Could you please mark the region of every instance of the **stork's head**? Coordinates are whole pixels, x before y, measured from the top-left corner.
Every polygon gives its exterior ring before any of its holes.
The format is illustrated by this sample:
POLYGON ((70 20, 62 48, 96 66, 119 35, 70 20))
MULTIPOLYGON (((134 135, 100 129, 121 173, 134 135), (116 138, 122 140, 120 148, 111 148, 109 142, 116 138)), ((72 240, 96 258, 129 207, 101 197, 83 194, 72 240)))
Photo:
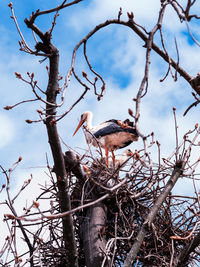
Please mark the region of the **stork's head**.
POLYGON ((89 120, 90 122, 92 118, 92 113, 89 111, 87 111, 85 112, 81 115, 81 117, 80 121, 73 135, 74 136, 80 128, 86 121, 88 127, 89 120))
POLYGON ((134 153, 130 150, 132 149, 126 149, 123 154, 128 157, 133 156, 134 153))

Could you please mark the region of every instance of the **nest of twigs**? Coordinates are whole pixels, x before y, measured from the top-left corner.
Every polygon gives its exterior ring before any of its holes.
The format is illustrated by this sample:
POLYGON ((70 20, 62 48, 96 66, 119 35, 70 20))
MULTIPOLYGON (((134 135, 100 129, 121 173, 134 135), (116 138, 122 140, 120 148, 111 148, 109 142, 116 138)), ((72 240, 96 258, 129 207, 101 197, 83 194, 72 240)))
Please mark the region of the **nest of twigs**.
MULTIPOLYGON (((173 165, 164 168, 160 165, 152 165, 151 169, 147 164, 141 162, 137 159, 132 158, 128 164, 109 168, 106 165, 104 160, 95 160, 91 163, 85 164, 83 168, 86 174, 81 179, 77 179, 69 169, 68 172, 70 182, 72 209, 79 207, 97 200, 103 196, 109 194, 102 201, 106 208, 106 217, 105 224, 100 233, 101 237, 107 241, 105 257, 113 259, 113 266, 117 267, 122 265, 135 240, 138 233, 151 209, 154 205, 158 197, 162 192, 166 183, 170 177, 173 169, 173 165), (111 188, 121 184, 116 190, 112 191, 111 188), (122 184, 125 178, 126 182, 122 184)), ((189 243, 198 230, 198 226, 191 235, 197 221, 195 210, 197 198, 186 198, 182 196, 173 196, 171 193, 166 199, 160 209, 152 224, 147 226, 147 234, 144 239, 140 248, 137 258, 132 265, 138 264, 138 266, 169 266, 171 259, 176 257, 182 250, 185 245, 189 243)), ((52 238, 49 242, 41 244, 40 251, 42 261, 45 266, 66 266, 65 250, 62 239, 62 234, 61 219, 53 222, 52 238)), ((86 267, 86 259, 82 232, 83 232, 82 226, 87 215, 87 208, 83 208, 73 214, 74 225, 77 243, 79 266, 86 267)), ((199 260, 198 254, 193 254, 192 258, 188 258, 185 266, 189 266, 189 263, 193 260, 199 260)), ((58 206, 52 213, 59 212, 58 206)))
MULTIPOLYGON (((88 180, 84 182, 84 193, 83 190, 83 181, 76 180, 72 196, 73 208, 98 198, 107 193, 106 187, 114 186, 122 181, 124 177, 128 177, 125 184, 107 197, 104 201, 107 208, 107 212, 106 225, 103 234, 107 242, 116 239, 116 248, 114 252, 114 244, 110 247, 109 256, 114 258, 114 266, 121 266, 131 248, 140 229, 143 224, 145 219, 151 208, 162 191, 167 180, 169 179, 172 167, 163 169, 159 168, 159 173, 157 170, 158 166, 154 166, 153 170, 150 171, 148 167, 144 165, 139 168, 135 168, 133 159, 133 163, 129 165, 128 169, 118 168, 108 168, 101 162, 97 161, 88 167, 88 180), (152 182, 152 186, 146 189, 150 182, 152 182)), ((192 237, 184 239, 190 232, 193 228, 196 222, 195 216, 188 210, 190 221, 186 228, 185 206, 195 204, 189 200, 180 197, 174 198, 171 194, 163 204, 152 225, 148 226, 148 234, 144 239, 138 255, 137 260, 133 263, 133 267, 137 263, 143 266, 168 266, 173 253, 179 254, 184 246, 190 241, 192 237)), ((75 215, 77 239, 81 240, 80 232, 81 222, 84 218, 85 214, 85 209, 75 215)), ((79 256, 82 260, 81 266, 85 266, 84 256, 84 252, 81 246, 79 250, 79 256)))

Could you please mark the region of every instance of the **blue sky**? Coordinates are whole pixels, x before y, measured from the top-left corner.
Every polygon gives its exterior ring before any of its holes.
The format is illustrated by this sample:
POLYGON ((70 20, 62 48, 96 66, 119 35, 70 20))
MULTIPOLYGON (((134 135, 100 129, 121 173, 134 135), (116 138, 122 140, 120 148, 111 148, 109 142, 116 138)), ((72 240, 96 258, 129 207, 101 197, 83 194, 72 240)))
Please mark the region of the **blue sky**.
MULTIPOLYGON (((15 78, 14 71, 20 72, 25 78, 27 71, 34 72, 39 84, 44 90, 47 83, 46 62, 39 64, 39 59, 19 51, 18 41, 20 40, 13 21, 10 17, 11 13, 7 5, 10 1, 1 1, 0 34, 1 38, 0 47, 1 54, 0 61, 0 97, 1 101, 0 118, 2 122, 0 137, 0 164, 7 170, 21 155, 24 159, 12 177, 11 190, 16 191, 24 180, 32 173, 35 181, 33 185, 35 193, 39 190, 37 183, 46 180, 43 169, 37 167, 46 165, 46 152, 52 165, 52 162, 45 128, 42 123, 29 125, 25 123, 26 119, 38 119, 36 109, 41 108, 41 103, 25 104, 6 112, 3 107, 32 97, 31 89, 20 81, 15 78)), ((107 86, 106 94, 99 103, 91 90, 73 111, 58 124, 59 132, 66 144, 80 152, 86 147, 82 131, 78 132, 76 136, 72 138, 72 134, 76 127, 80 114, 86 110, 91 110, 94 114, 94 124, 111 118, 124 119, 128 116, 127 108, 135 108, 132 98, 134 98, 144 73, 145 49, 142 47, 143 43, 131 30, 124 27, 115 25, 102 30, 95 35, 88 43, 88 56, 95 70, 99 72, 104 78, 107 86)), ((173 150, 175 144, 172 106, 176 106, 178 119, 180 137, 199 121, 200 106, 190 111, 187 116, 183 118, 183 114, 186 109, 194 100, 191 94, 191 87, 180 77, 176 83, 169 76, 162 84, 158 81, 165 76, 168 65, 153 52, 152 53, 148 95, 142 100, 142 108, 140 126, 144 134, 148 134, 154 131, 155 137, 161 144, 161 151, 165 157, 173 150)), ((160 0, 152 0, 150 6, 145 4, 150 2, 146 0, 115 0, 109 1, 89 0, 60 12, 53 36, 53 42, 60 51, 60 73, 65 75, 70 65, 72 52, 77 42, 98 24, 110 18, 116 18, 121 5, 123 9, 122 19, 127 20, 126 11, 134 12, 136 22, 144 26, 149 30, 153 27, 157 19, 160 0)), ((195 76, 199 70, 199 64, 200 48, 194 44, 187 34, 186 25, 177 19, 173 10, 168 7, 164 21, 163 33, 167 41, 166 45, 171 56, 176 58, 176 53, 174 41, 175 36, 179 47, 180 64, 191 75, 195 76)), ((13 3, 18 22, 26 40, 33 47, 34 43, 31 34, 24 24, 24 19, 30 15, 33 10, 51 8, 62 1, 14 0, 13 3)), ((65 104, 62 108, 62 112, 70 107, 84 89, 72 79, 66 95, 65 104)), ((44 15, 35 22, 44 32, 50 28, 52 20, 52 15, 44 15)), ((80 74, 83 70, 89 74, 80 49, 76 62, 76 69, 80 74)), ((193 32, 198 40, 199 23, 192 23, 193 32)), ((179 187, 180 192, 189 192, 181 183, 179 187)), ((196 3, 195 11, 200 12, 200 4, 196 3)), ((6 181, 1 174, 0 185, 6 181)), ((28 192, 23 196, 32 201, 28 192)), ((23 202, 17 203, 20 207, 23 202)), ((134 144, 132 150, 138 145, 134 144)), ((155 39, 159 42, 157 35, 155 39)), ((63 145, 63 150, 67 149, 63 145)))
MULTIPOLYGON (((70 137, 76 126, 80 114, 85 110, 92 110, 95 114, 94 119, 96 123, 112 118, 124 119, 128 116, 127 109, 130 108, 134 109, 134 103, 131 99, 135 96, 144 72, 145 49, 142 47, 143 43, 131 30, 124 27, 114 25, 100 31, 87 43, 88 56, 95 70, 103 76, 107 85, 107 91, 102 101, 97 102, 91 90, 83 101, 58 125, 62 137, 70 147, 85 147, 83 135, 81 131, 74 138, 70 137)), ((191 111, 186 118, 182 117, 183 112, 193 101, 190 87, 181 77, 175 84, 169 76, 162 84, 158 81, 164 76, 168 66, 153 51, 152 56, 148 94, 142 103, 141 128, 145 134, 154 131, 156 138, 160 140, 163 146, 163 153, 168 152, 174 144, 173 132, 168 130, 173 127, 172 107, 176 106, 178 115, 180 119, 180 135, 199 121, 198 114, 199 107, 191 111)), ((159 0, 151 0, 151 6, 145 8, 145 1, 110 1, 108 6, 107 1, 85 1, 60 12, 53 37, 53 42, 60 51, 60 73, 65 75, 70 65, 72 51, 77 42, 82 38, 97 24, 108 18, 116 18, 121 5, 123 9, 122 19, 127 20, 126 12, 133 10, 136 22, 145 26, 147 30, 151 29, 157 19, 157 13, 159 9, 159 0)), ((24 159, 20 168, 25 168, 45 165, 45 155, 46 151, 52 161, 46 136, 46 131, 43 124, 33 124, 29 125, 25 124, 25 119, 37 119, 36 109, 40 108, 40 104, 36 103, 32 105, 26 104, 9 111, 1 109, 0 114, 4 126, 2 130, 0 146, 2 151, 0 161, 6 169, 21 155, 24 159)), ((19 51, 18 41, 19 37, 13 21, 10 17, 11 13, 7 5, 9 1, 0 2, 2 13, 0 20, 1 46, 2 55, 0 60, 1 90, 1 106, 12 105, 18 101, 33 97, 31 89, 19 80, 15 79, 14 71, 21 73, 26 78, 26 71, 34 72, 40 86, 45 90, 47 82, 46 63, 40 64, 38 57, 34 57, 19 51)), ((164 35, 167 40, 166 44, 171 56, 176 57, 174 38, 175 36, 179 45, 180 63, 191 75, 197 75, 199 64, 199 47, 195 46, 187 36, 185 24, 181 24, 174 14, 173 10, 168 8, 163 29, 164 35)), ((34 43, 31 34, 24 24, 24 19, 34 10, 40 8, 41 10, 53 7, 51 1, 30 1, 28 5, 26 1, 13 1, 14 9, 21 29, 28 43, 33 47, 34 43)), ((81 93, 83 89, 73 79, 68 89, 64 106, 61 110, 66 110, 81 93)), ((52 15, 45 15, 36 21, 37 25, 45 31, 51 27, 52 15)), ((89 73, 82 55, 82 49, 80 49, 76 62, 76 69, 80 74, 83 70, 89 73)), ((198 33, 198 23, 193 25, 194 34, 198 33)), ((53 1, 57 3, 61 1, 53 1)))

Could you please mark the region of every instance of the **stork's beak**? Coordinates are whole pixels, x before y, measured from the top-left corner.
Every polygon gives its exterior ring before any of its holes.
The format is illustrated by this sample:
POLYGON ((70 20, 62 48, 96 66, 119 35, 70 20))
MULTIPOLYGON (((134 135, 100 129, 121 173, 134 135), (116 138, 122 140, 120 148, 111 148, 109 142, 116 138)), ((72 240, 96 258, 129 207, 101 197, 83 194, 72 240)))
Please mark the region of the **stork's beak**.
POLYGON ((81 120, 78 125, 74 133, 73 132, 73 137, 75 135, 81 126, 82 126, 85 121, 86 120, 81 120))

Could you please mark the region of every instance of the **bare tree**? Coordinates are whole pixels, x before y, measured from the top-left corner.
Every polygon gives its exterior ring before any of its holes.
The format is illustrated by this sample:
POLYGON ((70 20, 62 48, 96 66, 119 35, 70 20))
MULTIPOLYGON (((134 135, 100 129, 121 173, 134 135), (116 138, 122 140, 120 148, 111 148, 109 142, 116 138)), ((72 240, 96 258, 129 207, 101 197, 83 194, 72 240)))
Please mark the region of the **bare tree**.
POLYGON ((140 129, 141 102, 147 93, 152 50, 158 54, 160 58, 168 63, 168 70, 163 80, 170 75, 177 82, 178 74, 192 86, 195 102, 187 108, 185 114, 199 103, 200 87, 200 76, 193 77, 180 66, 178 46, 176 45, 178 60, 174 60, 167 51, 162 29, 163 19, 167 6, 171 6, 182 23, 186 23, 188 32, 199 46, 198 41, 192 36, 190 28, 190 21, 199 19, 198 14, 190 13, 196 1, 188 0, 185 6, 180 1, 172 0, 161 0, 159 13, 154 27, 149 32, 135 21, 133 12, 128 13, 127 21, 121 20, 122 8, 114 20, 107 20, 98 25, 82 38, 73 50, 71 66, 65 76, 63 84, 59 72, 59 52, 53 43, 53 31, 56 25, 58 13, 72 5, 79 4, 83 0, 76 0, 69 2, 65 0, 57 7, 43 11, 37 10, 25 19, 25 24, 32 31, 36 44, 32 49, 25 39, 17 22, 12 2, 9 4, 16 27, 20 37, 20 50, 34 56, 39 56, 49 60, 48 73, 48 85, 45 91, 40 88, 34 74, 28 73, 27 79, 21 73, 15 73, 17 78, 30 85, 34 98, 4 108, 9 110, 20 104, 27 102, 38 101, 44 105, 43 110, 38 110, 39 120, 27 120, 26 123, 42 122, 46 125, 48 139, 54 164, 52 169, 47 161, 49 183, 41 187, 41 193, 31 206, 26 208, 23 214, 18 214, 15 205, 15 201, 23 190, 28 190, 29 181, 24 183, 16 196, 11 196, 10 189, 10 178, 15 168, 20 164, 21 158, 8 170, 1 167, 8 183, 1 188, 7 192, 7 199, 4 204, 9 207, 10 213, 4 216, 10 233, 0 251, 0 256, 4 256, 3 266, 8 266, 13 262, 15 266, 23 266, 29 263, 32 266, 156 266, 189 266, 193 263, 197 266, 200 261, 199 250, 200 237, 199 228, 199 194, 196 188, 196 182, 198 178, 196 171, 200 158, 190 159, 199 143, 200 128, 196 125, 184 135, 179 143, 175 107, 173 111, 174 115, 176 147, 168 158, 161 159, 159 142, 154 140, 154 134, 144 135, 140 129), (87 41, 100 30, 112 24, 120 25, 130 28, 135 35, 145 43, 146 58, 143 77, 135 99, 135 111, 129 109, 129 114, 143 143, 143 148, 116 166, 107 166, 99 146, 97 156, 90 150, 78 157, 70 151, 63 153, 57 128, 57 124, 79 103, 92 87, 99 101, 103 97, 106 87, 103 77, 95 71, 87 56, 87 41), (60 107, 63 106, 67 88, 70 84, 71 75, 83 86, 83 92, 69 109, 60 114, 60 107), (194 197, 178 195, 174 195, 172 190, 178 180, 183 178, 192 179, 194 184, 194 197), (91 80, 84 71, 81 76, 75 71, 75 62, 78 50, 81 46, 87 64, 95 80, 91 80), (44 33, 36 24, 37 18, 49 13, 55 13, 51 28, 44 33), (28 249, 23 255, 19 255, 16 241, 20 230, 28 249), (49 210, 41 210, 40 203, 44 201, 49 201, 49 210), (159 36, 161 45, 157 45, 154 39, 156 32, 159 36), (152 161, 152 153, 157 153, 157 162, 152 161), (46 240, 41 237, 48 232, 46 240), (7 256, 12 253, 13 260, 7 256), (28 254, 25 263, 23 258, 28 254))

